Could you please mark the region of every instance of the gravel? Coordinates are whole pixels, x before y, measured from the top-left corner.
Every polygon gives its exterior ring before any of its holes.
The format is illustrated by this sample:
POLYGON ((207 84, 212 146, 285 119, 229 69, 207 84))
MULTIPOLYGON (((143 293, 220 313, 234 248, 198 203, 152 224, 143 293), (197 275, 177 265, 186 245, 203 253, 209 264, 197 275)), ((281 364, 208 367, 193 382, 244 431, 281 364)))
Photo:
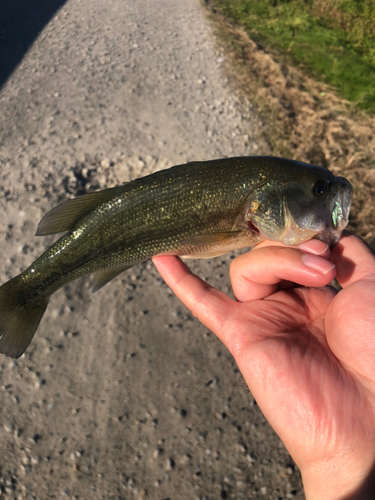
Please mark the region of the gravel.
MULTIPOLYGON (((90 278, 71 283, 55 294, 27 353, 16 361, 0 356, 0 497, 8 499, 43 499, 60 498, 83 499, 274 499, 302 497, 298 470, 258 409, 230 354, 176 299, 148 261, 117 278, 96 294, 90 295, 90 278)), ((37 222, 53 206, 70 197, 117 184, 177 163, 227 156, 269 153, 258 132, 259 122, 250 104, 231 87, 221 68, 226 55, 217 42, 197 0, 68 0, 43 27, 26 53, 23 38, 2 36, 0 43, 14 43, 14 52, 25 54, 0 91, 1 254, 0 279, 2 283, 24 269, 53 241, 53 237, 34 238, 37 222)), ((229 292, 228 265, 234 254, 219 259, 191 263, 192 269, 225 292, 229 292)), ((39 13, 30 11, 24 22, 37 23, 39 13)))

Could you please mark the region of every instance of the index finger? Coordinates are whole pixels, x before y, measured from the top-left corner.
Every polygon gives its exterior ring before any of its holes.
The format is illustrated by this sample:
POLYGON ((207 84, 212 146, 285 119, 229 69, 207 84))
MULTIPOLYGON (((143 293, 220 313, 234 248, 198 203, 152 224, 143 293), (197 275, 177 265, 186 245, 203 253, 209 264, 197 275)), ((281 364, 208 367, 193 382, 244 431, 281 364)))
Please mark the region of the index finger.
POLYGON ((336 278, 340 285, 344 288, 355 282, 362 280, 375 280, 375 255, 371 249, 364 240, 346 231, 345 230, 338 243, 331 249, 331 255, 330 259, 336 266, 336 278))
POLYGON ((216 289, 192 273, 188 267, 177 256, 158 256, 153 258, 154 264, 166 283, 178 297, 190 310, 206 327, 217 334, 221 340, 225 343, 224 334, 226 324, 231 313, 231 309, 236 302, 220 291, 216 289))

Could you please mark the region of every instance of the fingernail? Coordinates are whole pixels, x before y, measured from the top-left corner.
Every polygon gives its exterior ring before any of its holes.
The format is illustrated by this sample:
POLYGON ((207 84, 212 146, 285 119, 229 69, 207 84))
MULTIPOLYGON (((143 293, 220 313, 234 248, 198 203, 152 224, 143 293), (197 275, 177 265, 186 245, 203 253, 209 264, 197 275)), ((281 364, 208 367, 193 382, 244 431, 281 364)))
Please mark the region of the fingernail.
POLYGON ((317 271, 325 275, 326 274, 334 268, 335 268, 335 265, 331 262, 323 258, 319 257, 315 255, 307 254, 303 254, 302 259, 303 263, 308 267, 317 271))
POLYGON ((297 248, 315 255, 320 255, 326 252, 329 247, 326 243, 320 240, 314 239, 303 242, 303 243, 297 245, 297 248))

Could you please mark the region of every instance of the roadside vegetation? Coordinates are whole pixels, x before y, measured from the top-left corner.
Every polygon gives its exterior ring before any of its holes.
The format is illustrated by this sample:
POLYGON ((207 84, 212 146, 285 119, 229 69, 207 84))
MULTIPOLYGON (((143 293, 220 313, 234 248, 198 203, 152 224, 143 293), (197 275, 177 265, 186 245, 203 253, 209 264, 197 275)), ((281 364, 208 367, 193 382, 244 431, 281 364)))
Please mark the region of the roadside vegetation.
POLYGON ((223 54, 225 72, 238 93, 250 100, 262 122, 260 133, 266 138, 271 154, 295 159, 329 168, 334 174, 346 176, 355 187, 349 229, 366 239, 375 251, 375 214, 373 208, 375 195, 375 0, 215 0, 201 0, 207 9, 218 38, 219 51, 223 54))
POLYGON ((309 70, 336 88, 339 94, 346 99, 355 103, 362 109, 375 113, 375 0, 211 0, 213 4, 220 8, 222 13, 244 27, 254 41, 265 43, 271 48, 279 50, 293 63, 302 64, 309 70))

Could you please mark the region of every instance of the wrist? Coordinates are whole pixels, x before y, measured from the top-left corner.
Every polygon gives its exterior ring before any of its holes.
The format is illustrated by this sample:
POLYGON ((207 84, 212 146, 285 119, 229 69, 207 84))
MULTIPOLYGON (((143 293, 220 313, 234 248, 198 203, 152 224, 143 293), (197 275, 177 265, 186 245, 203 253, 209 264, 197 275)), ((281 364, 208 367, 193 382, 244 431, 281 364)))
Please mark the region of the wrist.
POLYGON ((305 492, 306 500, 373 500, 375 497, 375 465, 373 460, 366 461, 353 459, 353 457, 347 458, 340 457, 333 460, 322 462, 306 468, 301 473, 305 492))

